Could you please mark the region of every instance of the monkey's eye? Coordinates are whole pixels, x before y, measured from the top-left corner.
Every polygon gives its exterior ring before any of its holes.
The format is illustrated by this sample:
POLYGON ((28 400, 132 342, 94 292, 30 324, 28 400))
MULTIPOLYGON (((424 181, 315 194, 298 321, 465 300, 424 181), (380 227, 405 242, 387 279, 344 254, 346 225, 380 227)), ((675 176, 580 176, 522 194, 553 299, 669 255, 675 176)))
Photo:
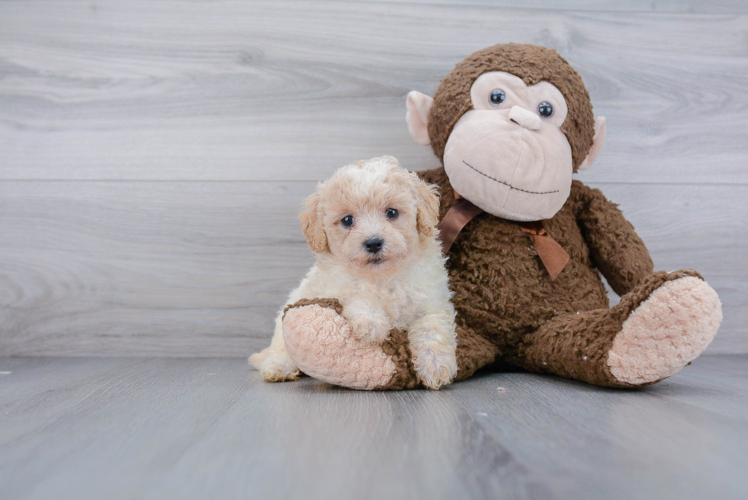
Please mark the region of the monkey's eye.
POLYGON ((495 89, 491 92, 489 100, 492 106, 500 106, 506 99, 506 95, 504 91, 500 89, 495 89))
POLYGON ((345 227, 350 227, 354 224, 354 220, 353 216, 349 215, 347 216, 346 216, 341 220, 341 224, 345 227))
POLYGON ((553 108, 551 104, 543 100, 538 106, 537 110, 539 115, 543 118, 548 118, 552 116, 554 112, 553 108))
POLYGON ((385 212, 386 217, 391 220, 394 220, 398 218, 399 214, 398 209, 388 208, 385 212))

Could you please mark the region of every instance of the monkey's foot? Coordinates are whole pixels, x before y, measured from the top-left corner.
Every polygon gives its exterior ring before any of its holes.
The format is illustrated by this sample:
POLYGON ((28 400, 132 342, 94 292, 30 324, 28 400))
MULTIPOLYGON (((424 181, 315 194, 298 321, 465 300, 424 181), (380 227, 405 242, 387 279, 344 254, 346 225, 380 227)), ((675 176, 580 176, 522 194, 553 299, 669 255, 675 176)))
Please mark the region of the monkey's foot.
POLYGON ((390 331, 390 338, 380 346, 355 338, 347 321, 341 314, 343 308, 336 299, 301 300, 286 309, 283 321, 283 332, 286 348, 293 361, 305 374, 332 384, 360 390, 413 388, 417 385, 405 334, 396 330, 390 331))
POLYGON ((664 282, 630 312, 615 337, 607 361, 610 372, 618 382, 633 385, 642 385, 656 382, 674 374, 701 354, 715 336, 722 319, 721 303, 715 291, 702 279, 687 272, 679 272, 686 276, 664 282))

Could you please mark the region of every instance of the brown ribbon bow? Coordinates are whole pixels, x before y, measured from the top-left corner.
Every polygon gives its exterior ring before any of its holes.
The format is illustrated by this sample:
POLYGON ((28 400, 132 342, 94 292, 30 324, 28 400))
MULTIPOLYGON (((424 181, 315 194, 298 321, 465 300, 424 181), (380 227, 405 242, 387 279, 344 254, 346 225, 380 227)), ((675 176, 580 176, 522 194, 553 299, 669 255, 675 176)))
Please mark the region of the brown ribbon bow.
POLYGON ((458 203, 449 209, 447 213, 438 226, 440 233, 443 255, 447 255, 453 243, 463 228, 476 216, 484 211, 465 199, 461 199, 458 203))
MULTIPOLYGON (((529 236, 539 256, 550 276, 551 280, 555 280, 569 261, 570 257, 560 244, 556 242, 543 226, 542 221, 534 221, 530 222, 517 222, 523 232, 529 236)), ((441 238, 443 255, 447 255, 453 243, 463 228, 476 216, 484 211, 465 199, 461 199, 458 203, 449 209, 447 213, 438 226, 441 238)))
POLYGON ((540 258, 547 270, 553 282, 571 259, 568 254, 559 243, 555 241, 551 235, 544 229, 542 221, 534 221, 530 222, 520 222, 519 224, 523 232, 529 235, 532 242, 540 258))

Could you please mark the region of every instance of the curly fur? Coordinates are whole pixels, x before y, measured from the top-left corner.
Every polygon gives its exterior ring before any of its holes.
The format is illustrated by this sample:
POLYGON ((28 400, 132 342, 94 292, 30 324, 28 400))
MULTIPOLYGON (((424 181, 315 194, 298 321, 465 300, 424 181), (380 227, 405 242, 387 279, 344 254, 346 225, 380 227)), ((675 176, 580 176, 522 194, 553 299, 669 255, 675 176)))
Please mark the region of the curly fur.
MULTIPOLYGON (((637 376, 634 368, 615 370, 619 366, 642 366, 644 362, 615 360, 613 373, 608 360, 615 341, 628 318, 666 283, 696 278, 703 284, 696 302, 684 294, 672 298, 670 311, 683 311, 686 304, 701 303, 707 317, 701 322, 680 320, 662 313, 661 322, 677 322, 678 328, 669 338, 680 335, 683 343, 694 347, 676 352, 678 358, 694 357, 704 349, 716 332, 721 316, 720 302, 696 271, 653 272, 653 264, 645 245, 617 207, 603 196, 602 192, 574 180, 569 198, 563 208, 551 219, 544 221, 544 227, 564 248, 570 256, 570 262, 555 281, 551 281, 530 241, 516 223, 486 214, 475 217, 459 235, 452 246, 448 267, 457 315, 459 380, 467 377, 482 366, 497 361, 539 372, 551 373, 609 387, 633 387, 637 376), (622 299, 617 306, 610 308, 599 270, 622 299)), ((418 173, 425 181, 439 185, 442 198, 440 218, 457 202, 444 168, 418 173)), ((684 365, 663 358, 660 362, 664 369, 646 369, 664 376, 654 380, 646 379, 649 384, 672 374, 684 365)), ((641 337, 641 328, 629 338, 641 337)), ((626 352, 623 346, 617 352, 626 352)))
MULTIPOLYGON (((607 200, 600 191, 573 180, 566 203, 552 216, 542 217, 545 230, 569 254, 570 261, 554 281, 550 278, 530 239, 516 222, 485 212, 473 218, 457 236, 450 249, 447 265, 457 319, 456 380, 466 378, 482 367, 495 362, 584 381, 603 386, 624 388, 650 385, 678 371, 704 350, 716 333, 722 317, 718 296, 696 271, 656 272, 646 247, 616 205, 607 200), (601 273, 622 301, 610 309, 601 273)), ((417 94, 409 96, 409 128, 421 145, 429 142, 443 163, 445 146, 458 119, 471 109, 471 85, 484 73, 502 71, 522 78, 527 85, 548 81, 562 93, 569 111, 561 127, 571 147, 572 169, 588 165, 600 149, 590 152, 595 129, 590 100, 580 76, 555 51, 537 46, 509 44, 487 48, 466 58, 440 83, 426 121, 422 113, 432 103, 427 96, 417 94)), ((426 356, 419 352, 424 341, 411 333, 441 328, 437 319, 410 326, 406 344, 403 335, 393 333, 375 355, 385 355, 394 367, 392 377, 382 388, 399 389, 416 385, 413 373, 429 369, 434 377, 443 378, 437 362, 439 349, 426 356)), ((442 198, 438 216, 440 220, 456 202, 453 188, 444 168, 419 173, 422 179, 438 186, 442 198)), ((360 349, 335 351, 342 357, 356 358, 360 349)), ((270 367, 285 366, 281 359, 270 367)), ((326 314, 339 316, 329 307, 326 314)), ((334 254, 334 241, 328 243, 334 254)))
MULTIPOLYGON (((298 288, 290 294, 287 303, 294 304, 303 299, 337 299, 342 307, 341 313, 357 341, 380 345, 387 339, 392 329, 406 331, 418 379, 425 386, 436 389, 452 380, 457 372, 454 314, 443 257, 436 239, 439 202, 436 189, 401 167, 393 157, 381 157, 347 166, 336 172, 329 181, 319 185, 316 192, 307 199, 300 220, 309 245, 317 254, 317 261, 298 288), (381 251, 374 256, 364 248, 364 242, 378 236, 385 242, 381 251), (395 220, 384 216, 387 208, 396 208, 399 214, 395 220), (340 221, 347 216, 353 217, 353 226, 345 227, 340 221)), ((283 327, 283 310, 277 316, 275 333, 269 349, 250 359, 268 381, 295 379, 300 371, 289 356, 284 342, 283 327)))

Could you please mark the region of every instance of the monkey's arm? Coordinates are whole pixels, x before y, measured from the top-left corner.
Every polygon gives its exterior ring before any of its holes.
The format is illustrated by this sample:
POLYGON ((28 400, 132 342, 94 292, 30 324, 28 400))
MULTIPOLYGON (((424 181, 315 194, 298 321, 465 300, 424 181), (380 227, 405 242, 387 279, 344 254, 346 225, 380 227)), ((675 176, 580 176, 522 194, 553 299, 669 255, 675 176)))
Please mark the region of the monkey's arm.
POLYGON ((617 205, 607 200, 600 190, 590 188, 575 180, 572 185, 571 196, 578 202, 576 217, 590 251, 593 262, 606 279, 614 291, 619 295, 624 295, 633 289, 641 279, 653 272, 653 263, 646 247, 630 222, 626 220, 617 205))

